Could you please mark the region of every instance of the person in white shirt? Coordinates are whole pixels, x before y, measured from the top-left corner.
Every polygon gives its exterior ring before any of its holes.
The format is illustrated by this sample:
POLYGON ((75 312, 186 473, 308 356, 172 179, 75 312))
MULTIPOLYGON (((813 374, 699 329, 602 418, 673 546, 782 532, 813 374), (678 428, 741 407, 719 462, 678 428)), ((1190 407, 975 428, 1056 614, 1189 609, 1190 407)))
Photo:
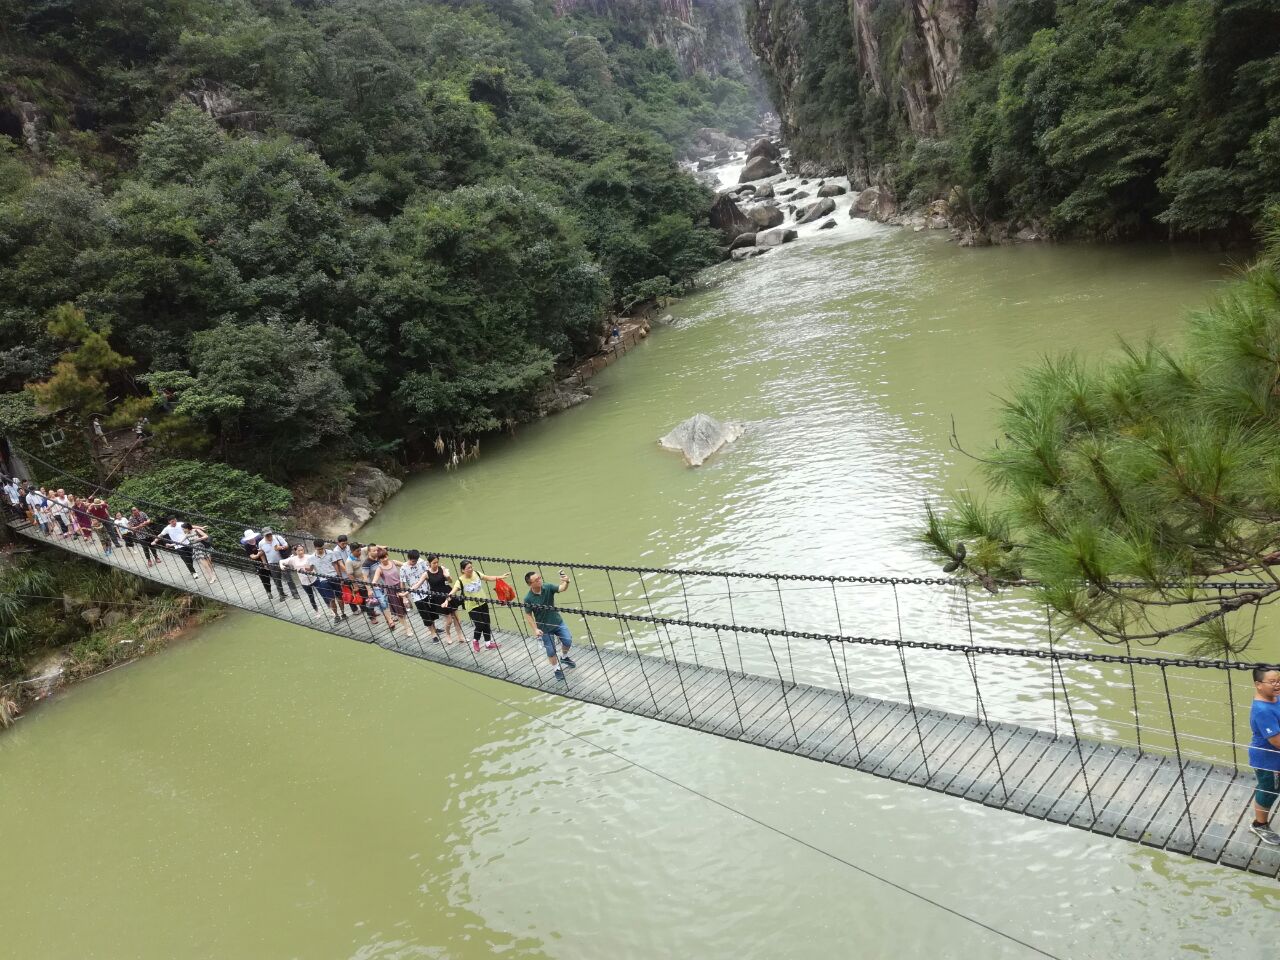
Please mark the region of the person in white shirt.
POLYGON ((113 522, 124 545, 131 551, 134 549, 134 541, 131 530, 129 520, 122 511, 116 511, 113 522))
POLYGON ((70 499, 66 494, 64 489, 59 488, 51 499, 53 500, 52 515, 54 520, 60 528, 63 537, 73 536, 70 530, 70 499))
POLYGON ((4 492, 6 505, 14 516, 19 519, 22 515, 20 489, 19 484, 16 478, 11 478, 4 486, 4 492))
POLYGON ((301 544, 294 546, 292 553, 279 561, 279 567, 283 570, 293 572, 307 597, 315 613, 319 614, 319 607, 316 601, 314 586, 316 580, 315 569, 301 544))
POLYGON ((193 549, 191 539, 176 518, 170 518, 167 524, 152 542, 152 546, 159 545, 162 540, 167 541, 164 545, 178 553, 194 579, 198 575, 194 567, 193 556, 193 549))
POLYGON ((436 615, 432 610, 428 591, 423 585, 430 567, 415 548, 407 552, 407 561, 402 565, 401 582, 405 584, 416 608, 428 629, 434 631, 436 615))
POLYGON ((324 540, 316 539, 313 543, 313 552, 306 556, 316 577, 315 589, 334 616, 335 622, 346 619, 347 615, 342 605, 339 578, 345 574, 346 568, 343 556, 338 550, 326 550, 324 540))
MULTIPOLYGON (((39 512, 37 508, 42 506, 47 499, 37 489, 31 488, 25 498, 27 512, 29 519, 33 522, 39 523, 38 516, 39 512)), ((46 529, 42 523, 41 530, 46 529)))
MULTIPOLYGON (((275 584, 280 600, 286 600, 283 587, 285 578, 279 565, 281 560, 285 558, 290 551, 289 542, 282 536, 275 533, 271 527, 264 527, 257 545, 257 555, 253 558, 260 560, 269 572, 271 579, 275 584)), ((288 582, 293 599, 301 599, 294 581, 291 577, 288 582)))

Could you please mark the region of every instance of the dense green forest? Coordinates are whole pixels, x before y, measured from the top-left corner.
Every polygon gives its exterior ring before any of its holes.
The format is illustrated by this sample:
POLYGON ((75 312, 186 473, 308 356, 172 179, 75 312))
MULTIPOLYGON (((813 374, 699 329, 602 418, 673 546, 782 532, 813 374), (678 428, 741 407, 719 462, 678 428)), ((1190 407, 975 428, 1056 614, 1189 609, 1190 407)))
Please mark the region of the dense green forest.
POLYGON ((279 479, 309 472, 320 459, 391 452, 422 453, 437 436, 471 436, 525 419, 556 367, 595 350, 607 312, 672 292, 718 256, 716 236, 705 226, 711 196, 675 164, 673 147, 702 125, 745 132, 760 114, 757 94, 740 74, 683 70, 669 50, 645 47, 643 26, 592 15, 557 17, 549 0, 488 2, 399 0, 0 0, 0 422, 8 432, 31 436, 49 409, 81 418, 106 412, 109 426, 126 427, 145 415, 160 457, 214 456, 279 479))
POLYGON ((1251 235, 1266 205, 1280 198, 1280 4, 1269 0, 1006 0, 997 3, 945 0, 926 5, 883 0, 749 0, 752 40, 763 59, 796 155, 890 186, 901 204, 913 206, 944 196, 976 222, 1040 222, 1054 235, 1108 238, 1161 233, 1251 235))

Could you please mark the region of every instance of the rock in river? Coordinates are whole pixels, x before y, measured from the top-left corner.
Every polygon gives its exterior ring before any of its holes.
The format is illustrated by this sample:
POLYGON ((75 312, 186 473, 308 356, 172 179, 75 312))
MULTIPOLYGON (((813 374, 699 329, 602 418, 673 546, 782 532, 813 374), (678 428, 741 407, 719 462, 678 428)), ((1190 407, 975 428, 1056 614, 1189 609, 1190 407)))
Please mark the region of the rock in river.
POLYGON ((731 251, 746 247, 754 247, 756 239, 756 232, 747 232, 740 235, 733 240, 729 247, 731 251))
POLYGON ((781 150, 776 143, 768 138, 761 138, 753 143, 747 151, 747 159, 751 159, 757 157, 765 157, 770 160, 775 161, 779 160, 781 156, 781 150))
POLYGON ((765 248, 778 246, 796 240, 798 236, 797 231, 793 229, 780 227, 756 234, 756 246, 765 248))
POLYGON ((782 172, 780 167, 775 160, 762 156, 758 156, 750 159, 744 167, 740 176, 739 183, 745 183, 774 176, 782 172))
POLYGON ((690 466, 698 466, 722 447, 740 437, 742 433, 742 425, 734 422, 721 422, 701 412, 683 422, 657 441, 666 449, 681 452, 690 466))
POLYGON ((830 198, 823 198, 804 209, 797 222, 801 224, 809 224, 829 215, 835 210, 835 201, 830 198))
POLYGON ((827 184, 820 187, 817 193, 818 197, 832 197, 844 195, 846 192, 846 188, 837 184, 827 184))
POLYGON ((757 227, 764 229, 776 227, 784 222, 785 216, 781 210, 775 206, 767 204, 752 208, 747 215, 757 227))
POLYGON ((728 241, 745 232, 749 232, 754 229, 754 224, 742 211, 731 197, 727 195, 720 195, 712 206, 709 216, 711 226, 719 230, 724 238, 728 241))

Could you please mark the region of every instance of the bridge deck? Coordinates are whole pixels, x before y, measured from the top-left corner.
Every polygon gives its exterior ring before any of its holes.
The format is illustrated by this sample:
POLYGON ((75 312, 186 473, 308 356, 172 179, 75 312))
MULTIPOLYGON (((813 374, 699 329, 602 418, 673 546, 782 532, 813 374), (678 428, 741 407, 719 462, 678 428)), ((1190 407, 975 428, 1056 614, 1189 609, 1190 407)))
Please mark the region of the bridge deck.
POLYGON ((268 600, 256 576, 219 567, 219 583, 192 578, 175 554, 150 569, 141 562, 141 550, 117 549, 109 559, 94 545, 42 537, 38 530, 19 523, 22 533, 177 589, 202 595, 236 607, 533 689, 853 769, 1018 813, 1274 877, 1280 874, 1280 848, 1262 845, 1248 830, 1254 779, 1249 771, 1197 761, 1184 761, 1182 778, 1173 757, 976 718, 818 687, 665 659, 615 647, 594 648, 580 637, 575 653, 579 666, 562 682, 554 679, 538 641, 505 631, 495 631, 501 649, 475 653, 468 647, 432 643, 419 623, 415 636, 371 626, 365 616, 335 623, 330 616, 314 614, 306 600, 268 600))

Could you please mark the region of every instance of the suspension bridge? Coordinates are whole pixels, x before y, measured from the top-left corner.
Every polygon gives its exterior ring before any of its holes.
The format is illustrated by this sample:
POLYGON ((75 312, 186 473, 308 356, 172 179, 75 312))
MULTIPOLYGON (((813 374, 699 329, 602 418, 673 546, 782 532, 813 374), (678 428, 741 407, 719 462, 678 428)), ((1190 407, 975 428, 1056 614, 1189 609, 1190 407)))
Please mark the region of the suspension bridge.
MULTIPOLYGON (((340 621, 302 595, 279 595, 280 585, 243 554, 214 547, 209 554, 217 581, 173 551, 161 549, 150 565, 140 544, 106 552, 100 538, 65 537, 18 518, 9 524, 26 537, 166 586, 301 626, 551 694, 883 777, 1007 811, 1272 877, 1280 876, 1280 848, 1263 845, 1249 831, 1254 783, 1235 718, 1249 709, 1251 664, 1089 647, 1048 635, 1048 644, 1014 646, 997 640, 1004 632, 1026 628, 1015 619, 983 623, 973 615, 968 587, 948 579, 762 574, 471 558, 489 574, 504 573, 523 595, 523 571, 564 568, 573 586, 556 603, 573 630, 578 667, 557 680, 538 638, 530 635, 520 603, 488 598, 497 650, 435 642, 409 606, 397 626, 356 612, 340 621), (883 620, 888 635, 848 635, 843 623, 865 621, 883 620), (849 599, 851 591, 877 591, 875 607, 849 599), (904 611, 900 596, 928 592, 904 611)), ((236 542, 230 522, 188 514, 224 544, 236 542)), ((155 518, 185 515, 154 504, 140 503, 155 518)), ((310 545, 308 534, 290 534, 290 543, 310 545)), ((455 572, 459 557, 436 551, 455 572)), ((114 509, 134 505, 112 497, 114 509)))

